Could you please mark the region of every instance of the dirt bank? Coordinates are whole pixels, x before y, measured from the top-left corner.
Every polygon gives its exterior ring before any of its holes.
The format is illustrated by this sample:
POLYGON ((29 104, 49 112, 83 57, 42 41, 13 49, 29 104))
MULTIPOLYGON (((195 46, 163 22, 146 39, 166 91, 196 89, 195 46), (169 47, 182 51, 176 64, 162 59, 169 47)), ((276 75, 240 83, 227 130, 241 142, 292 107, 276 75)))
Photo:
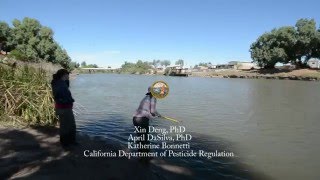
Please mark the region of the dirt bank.
POLYGON ((319 70, 306 69, 290 70, 281 70, 277 69, 265 70, 246 70, 248 71, 240 70, 235 70, 231 69, 233 70, 208 70, 204 72, 192 72, 192 76, 197 77, 205 77, 232 78, 237 78, 258 79, 273 79, 292 80, 296 80, 315 81, 319 81, 320 79, 320 74, 319 70))

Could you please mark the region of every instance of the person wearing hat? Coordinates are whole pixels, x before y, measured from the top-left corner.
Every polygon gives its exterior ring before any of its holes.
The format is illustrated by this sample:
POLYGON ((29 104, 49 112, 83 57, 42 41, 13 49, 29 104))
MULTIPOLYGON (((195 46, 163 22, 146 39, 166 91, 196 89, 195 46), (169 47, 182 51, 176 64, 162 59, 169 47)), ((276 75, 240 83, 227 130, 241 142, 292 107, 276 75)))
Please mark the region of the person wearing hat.
MULTIPOLYGON (((142 144, 142 145, 150 143, 149 142, 147 138, 149 131, 149 120, 156 117, 161 117, 161 115, 157 112, 156 107, 157 99, 151 95, 151 86, 150 88, 149 86, 148 91, 143 99, 142 99, 138 108, 134 114, 133 117, 133 125, 141 129, 146 131, 137 132, 137 135, 141 137, 142 136, 144 136, 144 140, 142 141, 137 142, 142 144)), ((150 150, 146 149, 140 149, 138 151, 143 152, 147 152, 150 150)))
POLYGON ((55 111, 57 116, 59 120, 59 124, 60 128, 59 127, 60 142, 63 147, 65 147, 69 145, 73 145, 77 144, 76 139, 76 127, 75 120, 72 108, 73 108, 73 104, 74 100, 71 93, 69 89, 69 72, 65 69, 59 69, 53 76, 51 83, 54 101, 55 103, 55 111))

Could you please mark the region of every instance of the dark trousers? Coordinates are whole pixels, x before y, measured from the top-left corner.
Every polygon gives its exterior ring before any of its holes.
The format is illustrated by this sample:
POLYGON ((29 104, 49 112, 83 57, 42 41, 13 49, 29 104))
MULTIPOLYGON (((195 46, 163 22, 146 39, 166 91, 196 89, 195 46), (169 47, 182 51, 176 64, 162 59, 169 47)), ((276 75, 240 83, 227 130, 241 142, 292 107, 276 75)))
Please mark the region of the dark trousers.
MULTIPOLYGON (((148 139, 147 138, 148 138, 149 128, 149 119, 145 117, 133 117, 133 122, 134 126, 138 126, 142 129, 144 129, 147 131, 143 132, 137 132, 137 136, 142 137, 140 136, 144 136, 146 138, 143 141, 139 141, 136 143, 141 143, 142 145, 147 144, 149 143, 148 139)), ((149 149, 138 149, 139 152, 149 152, 149 149)))
POLYGON ((61 109, 57 108, 56 110, 56 114, 59 120, 60 127, 59 130, 60 138, 60 142, 62 146, 66 146, 72 144, 76 142, 76 127, 74 115, 72 109, 61 109))

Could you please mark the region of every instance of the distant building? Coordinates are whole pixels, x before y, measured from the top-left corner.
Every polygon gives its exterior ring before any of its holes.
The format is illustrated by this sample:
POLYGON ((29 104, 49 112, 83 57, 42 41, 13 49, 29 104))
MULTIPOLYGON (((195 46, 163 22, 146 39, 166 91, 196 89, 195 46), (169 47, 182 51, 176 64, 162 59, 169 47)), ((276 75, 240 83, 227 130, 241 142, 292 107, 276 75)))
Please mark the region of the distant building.
POLYGON ((191 74, 191 70, 189 70, 189 68, 185 66, 182 67, 181 65, 172 65, 174 66, 170 66, 166 67, 170 70, 166 73, 169 73, 166 75, 173 76, 189 76, 187 75, 191 74))
POLYGON ((150 65, 151 68, 155 70, 160 72, 165 70, 166 68, 166 66, 162 65, 150 65))
POLYGON ((207 67, 210 69, 216 69, 217 67, 217 65, 211 65, 207 67))
POLYGON ((296 69, 296 65, 295 65, 291 63, 285 63, 287 64, 280 63, 276 63, 275 66, 275 68, 279 69, 283 69, 290 70, 296 69))
POLYGON ((236 69, 236 64, 237 66, 238 61, 231 61, 227 64, 220 64, 216 65, 216 69, 236 69))
POLYGON ((255 69, 255 65, 256 66, 254 63, 250 62, 238 62, 238 64, 236 66, 237 69, 240 70, 246 70, 255 69))
POLYGON ((296 69, 296 65, 289 63, 285 64, 283 64, 282 69, 292 69, 290 70, 295 69, 296 69))
POLYGON ((310 68, 315 69, 320 69, 320 59, 316 58, 310 58, 307 63, 310 68))
POLYGON ((158 65, 154 68, 159 71, 164 71, 166 67, 161 65, 158 65))
POLYGON ((229 64, 228 65, 234 66, 238 64, 240 62, 238 61, 231 61, 227 63, 229 64))
POLYGON ((239 64, 239 61, 231 61, 229 62, 228 63, 228 69, 237 69, 237 65, 239 64))
POLYGON ((197 69, 200 70, 208 70, 209 68, 210 67, 202 66, 197 66, 197 69))
POLYGON ((216 69, 228 69, 233 68, 233 65, 230 65, 230 66, 227 64, 218 64, 217 66, 216 64, 216 69))
POLYGON ((248 62, 250 61, 245 62, 235 61, 232 61, 228 62, 228 64, 224 64, 212 65, 210 69, 231 69, 246 70, 255 69, 259 69, 259 68, 256 63, 248 62))
POLYGON ((182 66, 180 65, 170 65, 172 66, 168 66, 168 68, 181 69, 182 69, 182 66))

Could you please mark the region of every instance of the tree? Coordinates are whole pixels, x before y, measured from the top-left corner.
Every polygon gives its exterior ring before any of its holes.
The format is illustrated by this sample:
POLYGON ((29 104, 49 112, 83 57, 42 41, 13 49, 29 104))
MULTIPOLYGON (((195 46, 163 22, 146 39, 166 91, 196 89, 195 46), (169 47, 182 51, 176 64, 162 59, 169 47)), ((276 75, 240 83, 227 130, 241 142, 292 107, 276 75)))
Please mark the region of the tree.
POLYGON ((7 42, 10 40, 11 36, 11 30, 9 26, 6 22, 2 22, 1 20, 0 25, 0 50, 4 50, 5 52, 10 51, 10 43, 7 42))
POLYGON ((168 60, 164 60, 160 62, 161 66, 165 66, 166 67, 170 65, 172 63, 168 60))
POLYGON ((13 27, 11 28, 4 22, 0 22, 0 44, 2 45, 0 48, 6 51, 10 52, 10 56, 14 57, 20 60, 31 61, 37 62, 40 61, 46 61, 54 63, 58 63, 67 68, 73 67, 73 64, 70 64, 71 60, 66 51, 55 41, 53 37, 54 33, 50 27, 42 26, 38 20, 26 17, 21 21, 14 19, 12 23, 13 27))
POLYGON ((174 63, 176 64, 175 65, 185 66, 184 65, 184 60, 180 59, 174 63))
POLYGON ((290 62, 300 67, 306 66, 306 62, 312 57, 319 57, 320 53, 319 48, 320 40, 319 35, 316 29, 315 22, 312 18, 311 20, 305 19, 299 19, 296 24, 295 27, 291 26, 286 26, 275 29, 262 35, 251 45, 250 50, 251 56, 254 62, 258 63, 259 66, 266 68, 274 68, 275 64, 279 62, 282 63, 286 63, 290 62))
POLYGON ((297 42, 295 47, 296 52, 297 64, 301 66, 306 65, 307 60, 309 60, 313 55, 313 49, 315 45, 317 42, 317 35, 316 24, 314 20, 314 19, 309 20, 307 19, 301 19, 297 21, 296 26, 297 34, 298 34, 297 38, 297 42))
POLYGON ((81 64, 81 67, 86 67, 87 65, 85 61, 84 60, 81 64))
MULTIPOLYGON (((96 64, 87 64, 84 60, 81 64, 82 69, 83 68, 98 68, 98 65, 96 64)), ((76 66, 80 67, 80 64, 78 63, 77 62, 76 66)))
POLYGON ((200 62, 198 66, 202 66, 207 67, 212 64, 209 62, 208 63, 200 62))
POLYGON ((54 62, 55 60, 54 53, 58 46, 56 42, 54 42, 53 35, 54 34, 52 30, 50 28, 46 27, 41 27, 41 28, 38 35, 39 41, 36 47, 36 49, 38 53, 38 57, 43 60, 49 61, 50 62, 54 62))
POLYGON ((312 50, 312 57, 320 57, 320 27, 316 33, 316 37, 312 43, 313 43, 312 50))
POLYGON ((21 21, 15 19, 13 22, 14 28, 12 29, 13 31, 12 36, 13 34, 13 40, 12 44, 15 45, 15 49, 20 52, 26 56, 27 60, 32 61, 38 61, 39 59, 38 53, 36 48, 38 44, 40 41, 39 34, 41 27, 40 23, 37 20, 29 18, 24 18, 22 22, 19 22, 21 21))
POLYGON ((152 60, 154 61, 150 64, 152 65, 156 67, 156 66, 160 65, 161 61, 159 60, 152 60))
POLYGON ((150 68, 150 63, 146 62, 141 61, 143 60, 139 60, 135 63, 132 63, 125 61, 123 65, 121 67, 121 72, 125 73, 136 74, 136 73, 143 74, 147 73, 151 67, 150 68))
POLYGON ((68 55, 65 49, 62 49, 59 45, 58 47, 55 51, 55 61, 61 65, 63 67, 67 69, 70 69, 71 67, 70 62, 71 64, 71 59, 68 55))
POLYGON ((277 33, 275 28, 274 30, 269 33, 266 33, 259 37, 257 41, 252 44, 250 50, 252 59, 261 67, 268 68, 274 68, 275 64, 278 62, 286 63, 287 57, 284 47, 281 47, 281 46, 277 40, 277 33))
POLYGON ((74 61, 70 62, 70 70, 72 70, 80 67, 80 64, 76 62, 72 62, 74 61))
POLYGON ((98 68, 98 65, 96 64, 90 64, 86 66, 89 68, 98 68))

